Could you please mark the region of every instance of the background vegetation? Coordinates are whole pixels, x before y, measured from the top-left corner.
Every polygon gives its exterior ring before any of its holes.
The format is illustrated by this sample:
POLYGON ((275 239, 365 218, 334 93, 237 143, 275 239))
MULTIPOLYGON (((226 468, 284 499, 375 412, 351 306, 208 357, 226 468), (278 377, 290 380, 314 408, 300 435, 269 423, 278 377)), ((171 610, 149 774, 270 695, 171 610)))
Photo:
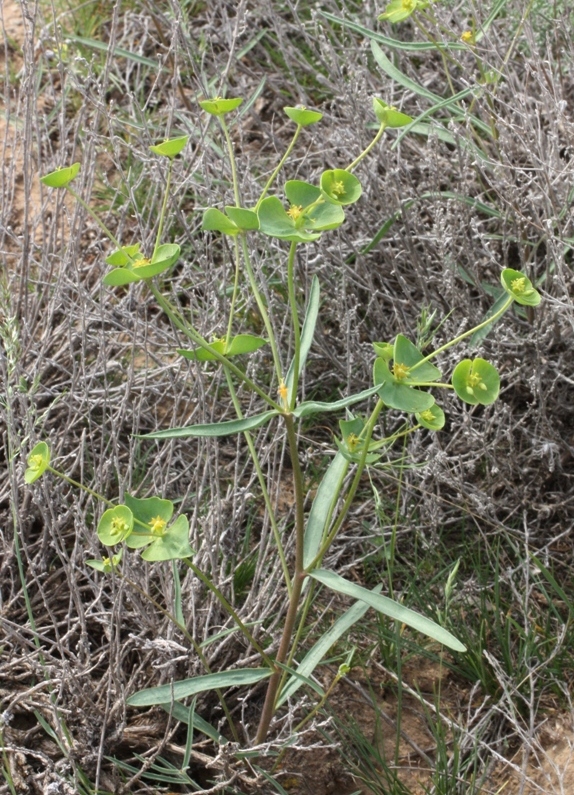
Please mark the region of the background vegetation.
MULTIPOLYGON (((0 594, 3 793, 323 792, 434 793, 523 792, 561 792, 571 783, 573 606, 572 555, 573 452, 572 163, 574 132, 573 21, 568 2, 435 3, 433 24, 377 22, 384 7, 370 2, 163 2, 5 3, 2 8, 4 37, 0 254, 3 269, 0 298, 1 367, 0 594), (415 132, 396 132, 358 171, 365 192, 341 229, 310 247, 298 267, 307 284, 318 274, 323 291, 319 338, 311 352, 307 398, 330 400, 371 384, 372 342, 404 333, 435 344, 480 321, 495 299, 501 267, 524 269, 544 295, 534 314, 510 313, 480 348, 504 375, 501 397, 492 407, 472 409, 446 400, 450 423, 441 434, 412 437, 393 467, 371 473, 328 565, 370 587, 380 581, 407 605, 445 623, 469 648, 468 654, 444 656, 433 642, 424 642, 367 613, 347 643, 332 648, 333 675, 354 645, 353 667, 321 714, 301 731, 277 771, 263 761, 241 761, 200 731, 186 754, 187 727, 162 711, 126 709, 125 698, 137 689, 200 673, 199 659, 146 595, 165 607, 173 602, 171 564, 151 567, 133 556, 125 561, 126 580, 103 576, 84 565, 98 554, 93 499, 59 482, 44 479, 31 489, 22 482, 25 456, 39 439, 48 440, 61 469, 102 493, 161 492, 188 512, 197 560, 249 620, 271 634, 285 607, 276 558, 267 555, 271 535, 254 499, 258 486, 242 455, 243 439, 145 442, 134 435, 162 428, 223 418, 219 380, 204 381, 201 364, 175 359, 176 337, 152 298, 137 286, 124 291, 101 286, 108 246, 83 208, 39 186, 38 175, 77 160, 83 164, 78 189, 122 240, 152 243, 163 174, 148 145, 178 132, 193 137, 185 158, 176 162, 168 236, 182 246, 182 259, 167 287, 200 322, 204 336, 219 336, 230 276, 224 241, 200 230, 202 208, 228 203, 231 188, 220 143, 196 101, 222 92, 249 98, 234 133, 246 196, 255 198, 291 134, 281 108, 299 103, 323 110, 326 119, 303 135, 289 177, 310 178, 357 153, 372 138, 372 94, 421 119, 415 132), (487 28, 473 47, 460 42, 461 33, 487 28)), ((188 575, 182 583, 184 611, 213 668, 252 664, 236 634, 221 634, 226 618, 200 582, 188 575)), ((269 311, 283 312, 281 243, 270 243, 256 264, 266 278, 269 311)), ((276 453, 265 461, 287 528, 293 499, 289 461, 276 453)), ((280 713, 268 751, 277 753, 313 703, 302 695, 280 713)), ((333 427, 304 438, 310 484, 333 452, 333 427)), ((256 691, 233 705, 248 746, 258 720, 256 691)), ((316 603, 317 636, 345 608, 345 601, 323 594, 316 603)), ((217 728, 220 704, 208 697, 197 700, 197 713, 217 728)), ((245 327, 260 332, 260 316, 244 301, 245 327)), ((251 366, 268 367, 264 353, 251 366)))

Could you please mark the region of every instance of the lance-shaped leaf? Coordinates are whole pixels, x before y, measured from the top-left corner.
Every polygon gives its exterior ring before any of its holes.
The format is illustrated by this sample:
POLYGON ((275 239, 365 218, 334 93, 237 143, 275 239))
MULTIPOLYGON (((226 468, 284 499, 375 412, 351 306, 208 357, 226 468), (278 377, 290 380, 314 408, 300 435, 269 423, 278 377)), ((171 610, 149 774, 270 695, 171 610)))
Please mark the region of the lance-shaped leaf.
POLYGON ((388 105, 378 98, 374 97, 373 100, 373 109, 378 121, 386 127, 393 128, 398 128, 406 126, 413 121, 412 117, 398 111, 392 106, 388 105))
POLYGON ((242 419, 202 425, 196 425, 159 431, 143 435, 142 438, 153 438, 160 439, 194 437, 221 437, 256 429, 266 423, 273 417, 278 415, 278 411, 270 410, 254 416, 242 419))
POLYGON ((362 193, 362 188, 360 182, 354 175, 347 171, 342 169, 325 170, 321 177, 320 184, 322 192, 327 201, 340 205, 348 205, 356 202, 360 197, 362 193))
POLYGON ((40 177, 40 182, 49 187, 56 188, 66 187, 77 175, 80 169, 80 163, 75 163, 68 167, 59 168, 55 171, 40 177))
POLYGON ((355 404, 362 401, 375 394, 378 390, 378 385, 375 386, 361 392, 331 403, 327 402, 307 401, 300 404, 292 411, 293 415, 299 418, 313 414, 330 412, 339 410, 355 404))
POLYGON ((465 402, 471 405, 488 405, 494 402, 498 396, 500 387, 500 377, 495 367, 481 357, 473 360, 467 359, 460 362, 452 373, 452 384, 458 396, 465 402))
POLYGON ((157 145, 150 146, 150 150, 156 154, 172 159, 182 151, 190 137, 186 135, 186 136, 175 137, 170 139, 168 139, 157 145))
POLYGON ((48 445, 44 442, 40 442, 34 446, 27 459, 27 467, 24 474, 25 483, 30 484, 39 479, 47 469, 50 463, 50 451, 48 445))
POLYGON ((501 281, 504 288, 509 295, 513 297, 516 302, 522 305, 533 306, 537 306, 541 300, 541 295, 533 286, 531 281, 522 273, 510 268, 502 270, 501 277, 501 281))
POLYGON ((289 118, 301 127, 305 127, 319 122, 323 117, 322 113, 308 109, 304 107, 287 107, 282 108, 289 118))
POLYGON ((126 505, 119 505, 105 511, 100 519, 97 529, 97 535, 102 544, 109 546, 113 546, 125 540, 133 530, 134 520, 132 512, 126 505))
MULTIPOLYGON (((298 378, 302 373, 313 341, 316 323, 318 315, 320 303, 320 284, 318 278, 314 276, 312 282, 306 313, 301 332, 300 345, 299 368, 298 378)), ((285 382, 290 393, 293 384, 295 359, 292 359, 285 382)))
POLYGON ((159 246, 151 260, 138 253, 130 256, 130 250, 134 247, 125 247, 115 252, 111 257, 121 259, 128 255, 128 263, 113 270, 104 277, 103 283, 110 286, 119 286, 153 277, 169 269, 178 259, 180 252, 180 246, 176 244, 166 244, 159 246))
POLYGON ((129 697, 127 701, 128 705, 141 707, 167 704, 203 692, 230 687, 244 686, 255 684, 271 676, 272 670, 265 668, 257 668, 226 671, 219 673, 209 674, 175 682, 171 684, 142 690, 129 697))
POLYGON ((331 571, 325 570, 317 570, 310 573, 309 576, 336 592, 341 593, 364 602, 379 612, 426 635, 451 649, 460 652, 466 651, 466 647, 448 631, 433 621, 389 598, 373 592, 347 580, 331 571))
MULTIPOLYGON (((226 340, 222 339, 211 342, 210 346, 226 357, 232 357, 238 355, 250 353, 259 349, 268 342, 263 338, 247 334, 241 334, 232 338, 231 342, 227 345, 226 340)), ((203 348, 198 348, 193 350, 177 349, 177 352, 185 358, 195 361, 208 361, 217 360, 217 356, 203 348)))
POLYGON ((344 479, 350 464, 341 454, 337 453, 325 473, 318 488, 305 526, 304 545, 304 567, 309 566, 319 551, 321 543, 328 530, 332 515, 337 502, 344 479))

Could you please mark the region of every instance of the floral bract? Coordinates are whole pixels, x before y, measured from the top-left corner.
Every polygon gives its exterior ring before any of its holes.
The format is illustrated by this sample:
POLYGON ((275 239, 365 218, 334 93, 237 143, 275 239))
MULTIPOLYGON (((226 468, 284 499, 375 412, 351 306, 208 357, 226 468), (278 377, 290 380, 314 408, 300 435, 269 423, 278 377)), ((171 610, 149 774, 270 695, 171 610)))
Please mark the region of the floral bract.
POLYGON ((299 242, 309 242, 317 239, 323 231, 337 228, 344 221, 344 213, 341 207, 333 204, 329 204, 322 200, 323 195, 320 189, 308 183, 296 179, 285 183, 285 194, 290 203, 289 209, 285 210, 278 197, 269 197, 261 202, 258 212, 260 228, 262 232, 270 236, 285 240, 299 242))
MULTIPOLYGON (((241 334, 232 338, 228 344, 225 338, 209 343, 213 348, 226 357, 231 357, 252 352, 264 346, 268 342, 263 338, 248 334, 241 334)), ((198 348, 193 350, 177 349, 177 352, 185 358, 196 361, 212 361, 218 358, 208 350, 202 348, 198 348)))
POLYGON ((309 126, 318 122, 323 118, 323 114, 319 112, 308 109, 304 107, 284 107, 283 110, 290 119, 302 127, 309 126))
POLYGON ((114 252, 107 259, 108 264, 119 264, 119 266, 107 274, 103 280, 104 285, 119 286, 154 277, 169 269, 178 259, 180 252, 180 246, 176 244, 166 244, 159 246, 152 259, 148 259, 139 253, 139 243, 133 246, 123 247, 114 252))
POLYGON ((111 557, 105 557, 101 560, 87 560, 85 564, 96 570, 105 573, 109 573, 120 564, 122 556, 122 549, 119 552, 111 557))
POLYGON ((416 10, 427 8, 429 4, 428 0, 391 0, 385 11, 377 18, 380 20, 387 20, 394 23, 402 21, 411 16, 416 10))
POLYGON ((509 295, 513 297, 518 304, 530 306, 537 306, 541 300, 541 295, 533 286, 531 280, 519 271, 509 268, 502 270, 501 277, 501 281, 503 286, 509 295))
POLYGON ((98 524, 97 533, 98 537, 102 544, 109 546, 113 546, 125 540, 131 534, 134 524, 134 518, 131 510, 126 505, 119 505, 104 512, 98 524))
POLYGON ((24 479, 27 484, 31 484, 41 477, 48 467, 50 462, 50 452, 48 446, 45 442, 39 442, 31 451, 27 459, 27 469, 25 470, 24 479))
POLYGON ((323 172, 320 183, 323 194, 327 201, 340 205, 345 205, 355 203, 360 197, 362 192, 362 188, 358 179, 351 173, 343 169, 334 169, 323 172))
POLYGON ((165 156, 171 159, 181 152, 189 140, 189 135, 168 139, 157 145, 153 145, 149 147, 151 151, 158 155, 165 156))
POLYGON ((377 358, 374 365, 374 384, 381 384, 381 388, 378 393, 387 406, 412 413, 425 411, 434 405, 434 397, 429 393, 412 388, 416 386, 426 385, 438 380, 441 374, 437 368, 429 362, 424 361, 422 353, 404 335, 398 335, 393 346, 393 365, 389 368, 388 348, 385 348, 385 355, 377 358))
POLYGON ((66 187, 77 175, 80 169, 80 163, 76 163, 68 167, 63 167, 40 178, 40 182, 49 187, 56 188, 66 187))
POLYGON ((452 384, 458 396, 465 402, 471 405, 488 405, 494 402, 498 396, 500 387, 500 378, 495 367, 481 357, 474 360, 466 359, 460 362, 452 373, 452 384))
POLYGON ((411 123, 414 120, 408 115, 398 111, 393 107, 388 105, 378 98, 374 97, 373 100, 373 109, 379 122, 390 128, 398 128, 403 127, 411 123))
POLYGON ((442 429, 445 424, 445 413, 436 403, 428 409, 419 413, 415 413, 415 417, 418 423, 429 430, 437 431, 442 429))
POLYGON ((204 100, 199 102, 200 107, 208 113, 215 116, 222 116, 236 109, 243 102, 243 98, 234 98, 224 99, 220 97, 209 100, 204 100))

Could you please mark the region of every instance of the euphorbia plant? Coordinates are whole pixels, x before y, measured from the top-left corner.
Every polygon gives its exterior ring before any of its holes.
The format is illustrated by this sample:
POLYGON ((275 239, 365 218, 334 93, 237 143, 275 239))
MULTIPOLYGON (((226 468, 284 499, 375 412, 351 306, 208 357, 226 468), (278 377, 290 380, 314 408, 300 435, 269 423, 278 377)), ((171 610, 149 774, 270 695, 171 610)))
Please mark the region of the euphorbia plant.
MULTIPOLYGON (((443 351, 497 321, 515 301, 534 306, 541 298, 525 275, 506 269, 500 278, 507 295, 485 321, 426 355, 402 333, 391 342, 374 342, 373 386, 334 402, 301 401, 299 384, 314 337, 321 293, 318 277, 313 277, 303 318, 299 304, 295 266, 298 245, 309 245, 344 222, 346 207, 361 199, 362 187, 355 170, 388 129, 409 125, 412 119, 376 98, 372 107, 380 127, 370 144, 348 166, 326 169, 316 183, 288 179, 279 195, 268 195, 303 128, 319 122, 322 114, 305 108, 285 108, 286 115, 296 126, 293 139, 255 203, 241 201, 233 145, 226 119, 241 103, 240 99, 217 99, 201 101, 202 108, 217 119, 225 141, 231 166, 234 205, 207 208, 203 216, 203 229, 229 237, 234 255, 234 278, 225 336, 209 342, 185 315, 164 296, 155 277, 161 274, 163 284, 179 255, 179 246, 161 241, 168 205, 169 187, 174 158, 185 153, 186 136, 178 136, 151 147, 153 153, 168 160, 167 182, 154 249, 146 259, 138 242, 121 245, 69 184, 79 174, 77 165, 42 177, 45 186, 72 191, 97 221, 116 248, 105 260, 112 268, 104 278, 104 284, 115 287, 143 280, 189 346, 177 350, 185 358, 223 368, 236 420, 155 431, 146 438, 218 437, 244 433, 281 562, 288 605, 274 654, 263 647, 215 583, 195 565, 185 513, 174 517, 174 504, 157 494, 143 499, 127 494, 122 504, 97 495, 107 506, 96 527, 99 540, 113 552, 88 564, 104 573, 121 572, 121 559, 130 549, 147 561, 182 561, 204 582, 260 657, 261 667, 212 673, 133 694, 127 703, 137 706, 171 703, 177 715, 178 701, 201 691, 268 680, 266 697, 255 741, 264 742, 274 713, 311 675, 333 644, 370 607, 460 653, 466 649, 446 628, 373 590, 368 590, 323 567, 325 558, 345 521, 366 469, 386 462, 387 451, 395 441, 418 431, 440 432, 446 422, 443 410, 435 401, 435 390, 452 389, 468 405, 490 405, 498 396, 500 379, 494 366, 481 358, 463 360, 454 370, 451 382, 444 382, 436 360, 443 351), (270 422, 285 430, 292 465, 295 502, 294 557, 288 556, 259 456, 250 431, 270 422), (282 363, 286 358, 261 292, 263 274, 257 272, 251 260, 251 236, 275 238, 288 244, 284 274, 290 330, 291 365, 284 371, 282 363), (328 413, 341 414, 335 455, 323 475, 307 516, 304 509, 308 496, 299 452, 298 429, 301 419, 328 413), (298 665, 299 642, 314 590, 311 584, 321 585, 356 600, 335 631, 330 628, 328 648, 322 637, 298 665), (240 281, 245 280, 263 321, 261 337, 242 330, 236 307, 240 281), (273 380, 249 376, 234 357, 245 357, 268 345, 273 361, 273 380), (381 434, 379 418, 387 409, 405 413, 401 429, 387 436, 381 434), (239 384, 259 398, 259 409, 245 417, 236 391, 239 384)), ((49 448, 42 441, 30 454, 25 479, 29 484, 48 471, 84 488, 50 466, 49 448)))

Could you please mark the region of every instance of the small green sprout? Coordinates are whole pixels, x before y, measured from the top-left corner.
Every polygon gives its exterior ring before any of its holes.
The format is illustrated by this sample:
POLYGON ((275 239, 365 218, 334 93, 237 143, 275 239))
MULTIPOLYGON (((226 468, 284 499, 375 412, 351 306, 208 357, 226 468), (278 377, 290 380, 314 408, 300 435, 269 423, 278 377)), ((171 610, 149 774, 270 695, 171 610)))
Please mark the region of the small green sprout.
POLYGON ((283 110, 290 119, 302 127, 309 126, 318 122, 323 118, 323 114, 319 112, 310 110, 303 106, 299 106, 295 107, 284 107, 283 110))
POLYGON ((373 97, 373 109, 378 121, 386 127, 393 128, 398 128, 406 126, 413 121, 412 117, 399 111, 394 107, 388 105, 378 98, 373 97))
POLYGON ((48 467, 50 462, 50 452, 48 446, 45 442, 39 442, 30 453, 27 460, 28 465, 24 475, 24 479, 27 484, 31 484, 41 477, 48 467))
POLYGON ((48 187, 57 188, 65 188, 77 175, 80 169, 80 163, 78 162, 70 166, 60 168, 55 171, 49 173, 40 178, 40 182, 48 187))
POLYGON ((86 564, 92 568, 103 573, 111 573, 114 569, 118 567, 122 557, 123 550, 120 550, 119 552, 111 557, 105 557, 101 560, 87 560, 86 564))

